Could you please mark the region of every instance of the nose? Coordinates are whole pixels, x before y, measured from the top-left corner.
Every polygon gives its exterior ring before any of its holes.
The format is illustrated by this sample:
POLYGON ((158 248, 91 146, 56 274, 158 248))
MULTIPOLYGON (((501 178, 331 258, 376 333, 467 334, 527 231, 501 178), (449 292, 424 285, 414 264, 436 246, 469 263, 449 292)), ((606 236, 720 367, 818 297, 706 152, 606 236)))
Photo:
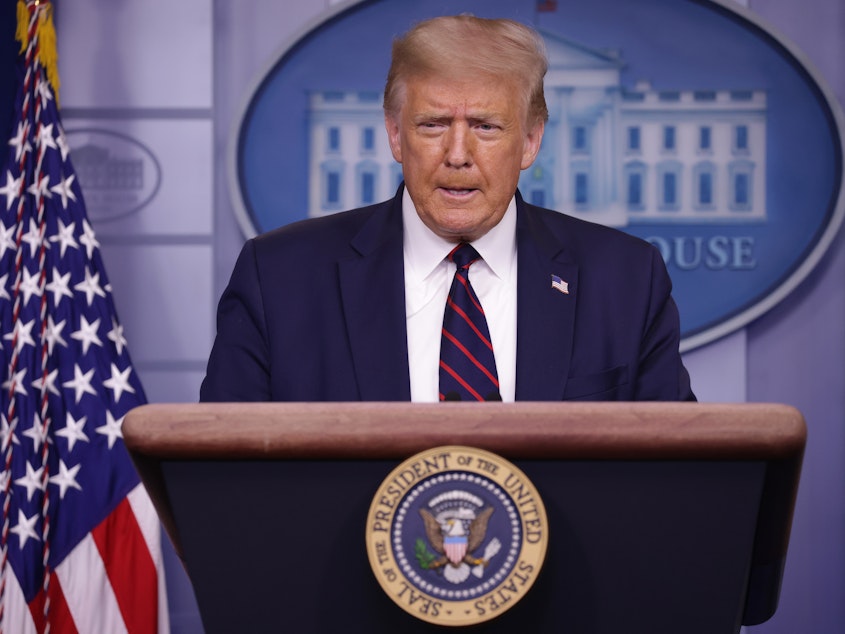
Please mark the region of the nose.
POLYGON ((444 136, 445 144, 445 161, 446 165, 456 168, 470 166, 472 163, 472 138, 468 126, 462 123, 455 123, 450 127, 449 132, 444 136))

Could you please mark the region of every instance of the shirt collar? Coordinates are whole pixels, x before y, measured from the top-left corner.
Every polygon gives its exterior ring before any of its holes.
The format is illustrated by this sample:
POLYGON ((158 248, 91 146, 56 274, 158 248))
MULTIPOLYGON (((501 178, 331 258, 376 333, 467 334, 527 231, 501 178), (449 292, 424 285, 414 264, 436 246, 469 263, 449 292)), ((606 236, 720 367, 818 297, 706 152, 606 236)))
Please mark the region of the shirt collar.
MULTIPOLYGON (((402 208, 403 222, 403 248, 406 267, 406 282, 418 282, 424 280, 433 272, 455 245, 432 232, 419 217, 414 204, 406 187, 403 194, 402 208)), ((502 280, 510 279, 513 267, 516 244, 516 209, 515 198, 512 198, 502 219, 483 236, 471 243, 493 273, 502 280)))

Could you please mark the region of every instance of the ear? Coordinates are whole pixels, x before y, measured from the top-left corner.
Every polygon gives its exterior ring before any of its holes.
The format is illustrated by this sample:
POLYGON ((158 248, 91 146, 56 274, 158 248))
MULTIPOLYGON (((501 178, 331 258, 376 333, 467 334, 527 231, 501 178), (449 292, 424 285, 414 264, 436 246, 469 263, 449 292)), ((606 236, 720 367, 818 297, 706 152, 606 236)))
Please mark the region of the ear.
POLYGON ((524 140, 523 155, 521 165, 522 170, 526 169, 532 165, 536 158, 540 148, 544 130, 544 121, 538 120, 527 133, 524 140))
POLYGON ((390 148, 393 156, 396 161, 401 164, 402 162, 401 140, 400 129, 399 116, 385 113, 385 125, 388 137, 390 148))

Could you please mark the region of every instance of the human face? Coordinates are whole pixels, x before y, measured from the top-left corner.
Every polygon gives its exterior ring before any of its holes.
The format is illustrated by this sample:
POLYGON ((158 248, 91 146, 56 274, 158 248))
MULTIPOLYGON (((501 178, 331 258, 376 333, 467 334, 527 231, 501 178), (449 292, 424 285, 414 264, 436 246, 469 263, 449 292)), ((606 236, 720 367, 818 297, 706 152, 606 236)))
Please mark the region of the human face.
POLYGON ((386 116, 386 126, 393 156, 403 167, 405 184, 423 223, 437 235, 452 242, 472 241, 484 235, 501 220, 516 190, 520 171, 533 163, 539 149, 544 127, 542 120, 529 126, 520 84, 497 77, 476 76, 472 78, 411 77, 405 82, 403 102, 398 114, 386 116))

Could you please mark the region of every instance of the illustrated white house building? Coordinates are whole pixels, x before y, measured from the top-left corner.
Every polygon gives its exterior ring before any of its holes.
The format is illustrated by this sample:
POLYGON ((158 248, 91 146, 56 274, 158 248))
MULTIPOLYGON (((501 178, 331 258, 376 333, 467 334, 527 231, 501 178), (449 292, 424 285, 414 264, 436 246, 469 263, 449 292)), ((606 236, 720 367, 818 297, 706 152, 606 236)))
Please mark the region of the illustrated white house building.
MULTIPOLYGON (((528 202, 613 226, 648 223, 765 221, 766 97, 763 91, 710 89, 692 90, 655 89, 645 81, 629 88, 621 85, 622 58, 615 52, 591 50, 567 40, 545 34, 550 66, 544 84, 549 117, 540 153, 533 166, 523 172, 518 187, 528 202)), ((384 127, 380 93, 371 92, 320 92, 310 94, 309 216, 319 216, 391 198, 402 178, 401 167, 391 157, 384 127)))

